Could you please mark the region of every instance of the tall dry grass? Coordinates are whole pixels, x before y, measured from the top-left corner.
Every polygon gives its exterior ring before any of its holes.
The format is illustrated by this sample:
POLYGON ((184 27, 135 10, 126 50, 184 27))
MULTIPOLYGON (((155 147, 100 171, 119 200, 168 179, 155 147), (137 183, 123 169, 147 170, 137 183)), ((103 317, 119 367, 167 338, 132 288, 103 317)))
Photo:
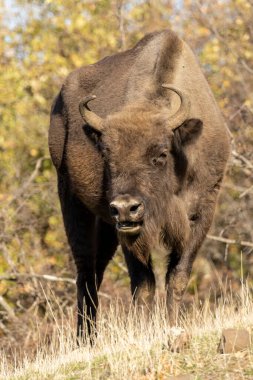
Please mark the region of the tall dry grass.
MULTIPOLYGON (((13 352, 13 361, 6 357, 5 352, 1 352, 1 366, 0 379, 7 379, 129 379, 139 380, 150 379, 169 379, 171 375, 186 374, 192 374, 194 379, 253 379, 253 353, 251 349, 237 353, 223 355, 216 352, 222 329, 232 327, 246 328, 251 331, 253 327, 253 302, 248 286, 242 286, 240 294, 236 297, 229 291, 214 304, 206 300, 201 306, 197 300, 181 315, 180 325, 190 336, 189 346, 179 353, 171 352, 168 346, 171 331, 166 316, 166 310, 162 301, 156 302, 152 315, 147 317, 145 310, 124 305, 120 300, 112 302, 110 306, 100 308, 98 318, 98 335, 93 347, 84 344, 81 348, 76 348, 75 326, 73 312, 62 313, 60 306, 56 317, 56 312, 50 309, 56 323, 49 339, 45 339, 46 330, 38 332, 37 352, 32 359, 23 355, 22 360, 13 352)), ((52 300, 48 299, 49 309, 52 300)), ((36 320, 33 326, 36 330, 36 320)))

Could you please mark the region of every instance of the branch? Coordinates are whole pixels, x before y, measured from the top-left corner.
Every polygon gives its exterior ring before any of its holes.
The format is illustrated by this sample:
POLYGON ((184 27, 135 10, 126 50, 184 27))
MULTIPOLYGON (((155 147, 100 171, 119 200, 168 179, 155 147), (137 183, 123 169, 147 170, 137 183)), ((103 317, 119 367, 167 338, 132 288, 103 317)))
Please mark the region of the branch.
POLYGON ((0 332, 1 330, 6 334, 4 335, 8 335, 8 339, 9 339, 13 342, 15 342, 15 340, 11 334, 10 330, 0 321, 0 332))
POLYGON ((242 191, 244 192, 240 194, 239 198, 242 198, 246 195, 252 192, 253 192, 253 184, 252 186, 244 191, 242 191))
POLYGON ((243 241, 232 239, 225 238, 211 235, 207 235, 207 238, 213 240, 228 244, 234 244, 242 246, 250 247, 253 248, 253 242, 243 241))
POLYGON ((232 121, 237 115, 241 113, 241 111, 245 108, 245 104, 244 103, 229 117, 229 121, 232 121))
MULTIPOLYGON (((55 282, 65 282, 70 283, 75 285, 76 283, 75 279, 70 278, 66 277, 58 277, 50 275, 31 274, 27 273, 22 274, 20 273, 14 273, 16 274, 11 274, 1 275, 0 277, 0 281, 17 281, 20 279, 34 279, 34 278, 55 282)), ((103 292, 99 291, 98 294, 103 297, 110 299, 111 299, 111 296, 103 292)), ((6 308, 6 304, 5 307, 2 305, 5 309, 7 312, 6 308)), ((1 297, 0 299, 0 306, 1 304, 1 297)), ((3 300, 5 304, 7 303, 3 300)))
POLYGON ((239 61, 250 74, 253 74, 253 69, 249 67, 247 63, 246 64, 245 60, 241 59, 239 61))
POLYGON ((27 182, 24 182, 17 192, 13 195, 13 198, 11 199, 7 205, 7 207, 20 197, 24 192, 31 184, 37 176, 41 167, 43 160, 44 160, 48 157, 44 156, 42 157, 40 157, 37 161, 34 170, 26 181, 27 182))
POLYGON ((0 306, 2 306, 2 307, 7 313, 10 319, 15 320, 17 320, 17 318, 13 310, 5 300, 3 297, 3 296, 0 295, 0 306))
POLYGON ((112 260, 114 264, 120 268, 123 272, 128 274, 128 270, 126 268, 122 263, 118 262, 113 258, 112 260))
POLYGON ((252 170, 253 168, 253 164, 246 158, 242 155, 238 153, 237 153, 235 149, 232 150, 232 155, 236 158, 243 162, 246 166, 248 168, 252 170))
POLYGON ((20 273, 16 273, 14 274, 1 275, 0 277, 0 281, 4 280, 11 281, 16 281, 20 279, 30 279, 34 278, 41 279, 49 281, 58 282, 65 282, 73 284, 76 284, 76 281, 74 279, 65 277, 58 277, 50 275, 31 274, 27 273, 22 274, 20 273))
POLYGON ((120 50, 125 50, 126 48, 126 35, 125 31, 124 12, 124 0, 118 0, 116 5, 117 9, 117 13, 116 15, 118 20, 120 35, 120 50))
MULTIPOLYGON (((1 243, 3 244, 0 244, 0 249, 2 252, 3 257, 6 261, 9 267, 11 267, 11 270, 14 272, 16 272, 16 267, 13 260, 12 259, 7 248, 5 243, 1 243)), ((1 236, 0 239, 3 239, 1 236)))

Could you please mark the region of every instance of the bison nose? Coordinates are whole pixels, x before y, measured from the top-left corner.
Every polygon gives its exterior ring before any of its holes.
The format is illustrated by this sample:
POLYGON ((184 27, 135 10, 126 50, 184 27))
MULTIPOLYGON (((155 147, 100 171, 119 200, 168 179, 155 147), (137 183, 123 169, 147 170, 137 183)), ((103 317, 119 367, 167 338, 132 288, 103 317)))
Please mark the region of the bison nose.
POLYGON ((111 216, 118 222, 129 221, 136 222, 141 221, 144 215, 144 204, 141 198, 139 197, 131 197, 127 195, 123 195, 121 196, 117 196, 110 204, 111 216))

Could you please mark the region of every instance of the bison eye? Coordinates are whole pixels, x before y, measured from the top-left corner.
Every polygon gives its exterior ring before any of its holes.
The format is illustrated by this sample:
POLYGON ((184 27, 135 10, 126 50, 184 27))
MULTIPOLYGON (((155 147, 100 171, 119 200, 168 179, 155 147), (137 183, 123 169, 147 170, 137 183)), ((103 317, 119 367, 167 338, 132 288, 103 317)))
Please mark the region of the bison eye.
POLYGON ((161 152, 158 156, 153 157, 151 160, 152 165, 158 167, 164 167, 164 165, 165 165, 167 161, 168 153, 167 151, 165 151, 161 152))

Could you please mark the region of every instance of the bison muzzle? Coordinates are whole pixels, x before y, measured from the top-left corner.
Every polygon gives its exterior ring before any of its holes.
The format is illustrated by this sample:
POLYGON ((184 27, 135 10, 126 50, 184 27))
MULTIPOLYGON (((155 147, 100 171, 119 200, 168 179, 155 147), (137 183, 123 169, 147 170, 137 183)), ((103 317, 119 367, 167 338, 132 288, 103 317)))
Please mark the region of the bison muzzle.
POLYGON ((130 234, 136 234, 140 233, 143 222, 143 220, 145 209, 144 203, 141 197, 134 196, 130 196, 128 193, 124 195, 120 195, 114 198, 114 199, 110 204, 111 214, 113 218, 116 222, 116 227, 118 231, 123 233, 130 234))

